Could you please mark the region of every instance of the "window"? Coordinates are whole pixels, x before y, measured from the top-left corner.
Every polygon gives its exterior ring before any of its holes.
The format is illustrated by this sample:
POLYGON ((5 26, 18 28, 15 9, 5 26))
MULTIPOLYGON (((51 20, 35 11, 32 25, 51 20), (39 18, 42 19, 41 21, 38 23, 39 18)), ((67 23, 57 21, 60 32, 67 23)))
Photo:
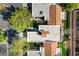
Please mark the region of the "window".
POLYGON ((40 14, 43 14, 43 11, 40 11, 40 14))

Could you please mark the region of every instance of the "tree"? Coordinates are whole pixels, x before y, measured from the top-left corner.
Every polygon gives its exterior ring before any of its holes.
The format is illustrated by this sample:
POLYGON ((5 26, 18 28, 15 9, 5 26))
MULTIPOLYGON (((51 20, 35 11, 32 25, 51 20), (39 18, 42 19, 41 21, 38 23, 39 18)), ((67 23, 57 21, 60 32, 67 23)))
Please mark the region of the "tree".
POLYGON ((12 27, 16 30, 18 31, 16 32, 23 32, 25 29, 26 27, 26 29, 31 26, 31 19, 30 21, 31 17, 31 14, 28 10, 28 8, 19 8, 21 9, 16 9, 15 12, 13 12, 9 19, 9 22, 12 27))
POLYGON ((25 54, 24 53, 24 49, 26 41, 26 38, 20 38, 18 39, 14 39, 12 42, 11 46, 9 50, 11 54, 16 56, 21 55, 25 54))
POLYGON ((66 3, 68 4, 64 4, 64 11, 68 11, 67 12, 71 11, 75 9, 78 9, 79 7, 79 3, 66 3))

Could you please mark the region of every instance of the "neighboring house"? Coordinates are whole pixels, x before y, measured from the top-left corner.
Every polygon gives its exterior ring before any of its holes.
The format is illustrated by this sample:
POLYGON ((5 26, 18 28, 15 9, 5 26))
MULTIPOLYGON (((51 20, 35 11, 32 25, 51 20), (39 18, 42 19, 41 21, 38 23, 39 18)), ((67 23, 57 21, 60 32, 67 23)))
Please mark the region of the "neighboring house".
MULTIPOLYGON (((37 19, 31 19, 34 20, 38 20, 37 18, 45 17, 44 18, 43 20, 48 22, 47 23, 46 25, 38 25, 39 27, 38 28, 38 32, 36 31, 27 31, 27 41, 30 42, 37 42, 35 43, 39 42, 43 42, 44 46, 45 55, 48 56, 53 56, 58 55, 56 56, 61 55, 61 48, 59 48, 59 42, 63 41, 62 40, 63 32, 63 25, 62 21, 66 18, 64 15, 66 13, 62 12, 62 8, 58 5, 54 4, 45 4, 41 3, 39 4, 33 3, 32 6, 32 17, 37 19), (40 31, 41 34, 39 34, 40 31)), ((40 20, 42 19, 38 19, 40 20)))
POLYGON ((74 10, 70 12, 70 33, 69 31, 70 35, 70 55, 73 56, 78 56, 79 54, 79 9, 75 9, 77 10, 74 10))

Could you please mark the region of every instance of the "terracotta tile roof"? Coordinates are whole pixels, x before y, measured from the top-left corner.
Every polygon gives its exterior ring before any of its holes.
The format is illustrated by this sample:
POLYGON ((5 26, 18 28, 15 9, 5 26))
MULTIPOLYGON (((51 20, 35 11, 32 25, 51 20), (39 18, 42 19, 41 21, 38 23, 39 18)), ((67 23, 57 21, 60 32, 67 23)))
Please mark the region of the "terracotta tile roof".
POLYGON ((51 25, 58 25, 62 24, 61 16, 61 12, 62 10, 60 6, 56 5, 51 5, 49 8, 49 17, 48 24, 51 25))
MULTIPOLYGON (((48 24, 51 25, 61 25, 62 23, 61 17, 60 14, 61 16, 61 11, 62 11, 61 7, 57 5, 52 5, 48 8, 50 9, 49 12, 49 17, 48 24)), ((58 43, 56 42, 46 42, 45 45, 45 55, 48 56, 55 56, 56 52, 56 47, 57 49, 58 43)))
POLYGON ((56 54, 56 49, 58 46, 58 42, 46 42, 44 46, 45 48, 45 55, 48 56, 55 56, 56 54))

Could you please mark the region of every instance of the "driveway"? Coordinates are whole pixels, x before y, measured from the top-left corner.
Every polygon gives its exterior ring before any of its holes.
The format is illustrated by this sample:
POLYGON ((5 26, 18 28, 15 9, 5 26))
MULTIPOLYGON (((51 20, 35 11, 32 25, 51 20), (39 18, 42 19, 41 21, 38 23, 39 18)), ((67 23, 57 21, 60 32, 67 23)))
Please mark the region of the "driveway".
POLYGON ((1 44, 0 47, 0 56, 7 56, 8 54, 8 45, 6 44, 1 44))

